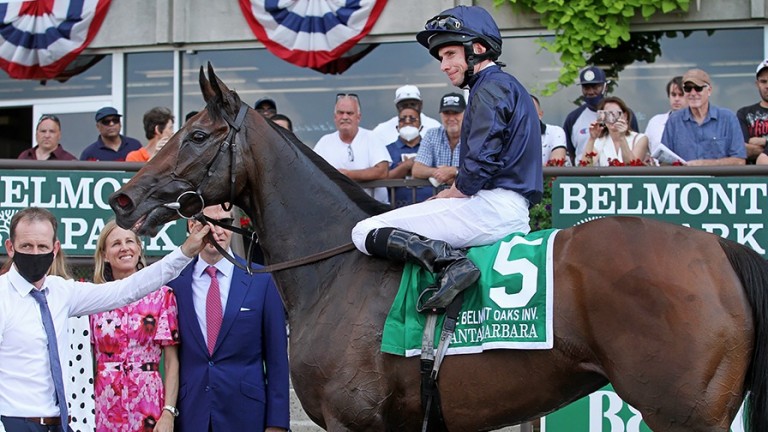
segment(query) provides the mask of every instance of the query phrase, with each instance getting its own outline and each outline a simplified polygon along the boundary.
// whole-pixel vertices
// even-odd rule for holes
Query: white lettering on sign
[[[583,213],[587,210],[587,206],[585,198],[586,194],[586,188],[584,185],[576,183],[566,183],[558,185],[563,193],[564,200],[563,207],[560,212],[562,214],[579,214]]]
[[[174,223],[169,223],[164,225],[160,231],[154,237],[150,238],[149,245],[145,247],[147,251],[171,251],[175,249],[175,245],[167,233],[167,231]]]
[[[28,177],[24,176],[1,176],[0,180],[4,183],[3,188],[4,192],[2,202],[0,202],[0,207],[28,207],[28,194],[23,190],[28,188]]]
[[[680,214],[679,210],[677,207],[677,197],[676,192],[680,185],[678,184],[669,184],[665,189],[663,195],[659,193],[658,186],[657,184],[653,183],[646,186],[647,195],[645,213],[650,214],[657,214],[656,209],[665,209],[664,213],[669,214]],[[624,192],[628,194],[628,190]]]
[[[61,245],[62,248],[67,249],[73,249],[77,246],[74,240],[74,238],[80,237],[86,234],[88,230],[88,221],[81,218],[61,218],[61,223],[63,227],[63,233],[64,239]]]
[[[81,178],[77,185],[77,190],[74,189],[71,179],[66,177],[60,177],[56,179],[60,185],[59,204],[58,202],[57,208],[69,208],[92,209],[93,205],[90,198],[91,186],[94,180],[93,178]]]
[[[667,214],[678,214],[682,212],[693,215],[707,214],[722,215],[720,214],[737,215],[741,206],[746,214],[759,215],[763,213],[762,203],[768,196],[768,185],[752,183],[707,183],[687,182],[660,184],[650,181],[641,184],[617,181],[616,183],[597,183],[593,184],[567,183],[557,184],[563,195],[563,207],[559,214],[578,214],[587,212],[594,215]]]
[[[628,406],[633,415],[629,419],[625,425],[624,421],[618,414],[625,404],[618,396],[615,392],[600,390],[589,395],[589,432],[640,432],[640,424],[642,420],[641,415],[634,407]],[[609,420],[610,428],[606,430],[603,426],[603,418]],[[607,407],[604,407],[603,400],[607,400]]]
[[[97,181],[94,187],[94,197],[96,205],[100,208],[106,210],[112,210],[108,203],[104,199],[104,197],[109,197],[113,193],[118,190],[121,186],[120,182],[117,179],[106,177]],[[104,190],[107,185],[108,192]]]
[[[43,185],[47,178],[45,177],[29,177],[33,184],[33,192],[31,206],[39,207],[44,208],[55,208],[55,197],[50,196],[48,202],[43,202],[44,198],[43,197]]]

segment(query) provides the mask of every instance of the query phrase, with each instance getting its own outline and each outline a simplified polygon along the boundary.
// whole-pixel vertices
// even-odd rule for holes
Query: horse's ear
[[[205,75],[203,66],[200,67],[199,80],[200,86],[205,102],[207,103],[215,97],[215,93],[212,87],[210,82]],[[210,62],[208,65],[210,69],[211,67]]]
[[[233,116],[238,112],[241,102],[238,95],[227,87],[225,83],[218,78],[215,73],[212,66],[209,61],[208,66],[208,75],[212,89],[225,110]]]

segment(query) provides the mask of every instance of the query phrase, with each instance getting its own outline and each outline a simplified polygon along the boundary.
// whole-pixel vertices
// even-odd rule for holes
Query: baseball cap
[[[99,121],[104,118],[110,116],[116,116],[121,117],[116,108],[112,107],[103,107],[96,112],[95,117],[95,121]]]
[[[404,85],[396,90],[396,95],[394,100],[395,104],[403,100],[414,99],[421,101],[422,99],[418,87],[411,85]]]
[[[760,74],[760,73],[763,69],[768,68],[768,59],[766,59],[761,62],[761,63],[757,65],[756,72],[756,76]]]
[[[700,86],[707,85],[711,85],[711,80],[708,74],[704,71],[700,69],[689,69],[683,76],[682,81],[685,85],[686,82],[692,82],[696,85]]]
[[[466,109],[466,104],[463,95],[459,93],[449,93],[441,97],[440,103],[439,112],[462,112]]]
[[[595,66],[591,66],[582,70],[579,75],[579,85],[601,84],[606,82],[606,77],[605,72],[601,69]]]
[[[266,97],[258,99],[254,105],[254,108],[258,109],[260,105],[265,104],[266,104],[272,107],[271,108],[276,110],[276,104],[274,100],[270,98]]]

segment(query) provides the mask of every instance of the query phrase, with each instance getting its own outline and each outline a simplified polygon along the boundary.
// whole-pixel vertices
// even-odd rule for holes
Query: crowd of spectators
[[[737,113],[711,102],[717,85],[703,69],[692,69],[679,76],[671,77],[665,89],[670,104],[649,120],[645,131],[640,131],[629,101],[608,93],[609,78],[601,67],[590,66],[580,71],[578,84],[582,93],[581,104],[567,115],[562,126],[543,123],[544,108],[538,97],[532,96],[541,121],[542,164],[552,166],[733,165],[768,164],[766,141],[768,137],[768,58],[757,65],[756,85],[760,99],[758,103],[739,109]],[[362,100],[354,93],[338,94],[334,108],[334,122],[337,130],[322,137],[315,146],[315,151],[341,172],[356,181],[421,178],[430,180],[434,188],[396,188],[390,196],[384,188],[368,191],[378,199],[395,207],[425,200],[437,190],[450,186],[456,176],[459,157],[459,143],[466,94],[452,93],[444,95],[439,102],[440,121],[431,118],[423,113],[424,102],[419,88],[413,85],[404,85],[396,89],[394,101],[395,115],[370,130],[360,127]],[[174,131],[174,117],[167,107],[155,107],[145,113],[143,121],[147,143],[143,146],[138,140],[121,134],[122,116],[115,107],[103,107],[94,114],[98,138],[79,155],[79,160],[100,161],[148,161],[163,147]],[[34,146],[21,153],[19,159],[44,159],[77,160],[61,145],[62,123],[55,115],[42,115],[37,123]],[[254,109],[275,124],[293,133],[293,123],[289,117],[279,112],[273,99],[266,97],[256,101]],[[192,111],[185,117],[185,122],[194,117],[198,111]]]
[[[582,93],[581,104],[567,115],[562,126],[543,123],[543,106],[537,97],[533,97],[541,121],[542,139],[542,164],[553,166],[655,165],[659,164],[712,165],[768,164],[766,141],[768,134],[768,58],[758,64],[756,71],[756,85],[760,99],[758,103],[740,108],[737,113],[710,102],[710,98],[715,94],[716,84],[703,69],[691,69],[681,76],[671,77],[665,89],[670,105],[649,120],[645,131],[640,131],[637,119],[630,107],[631,102],[617,97],[605,108],[609,79],[600,67],[590,66],[580,71],[578,84]],[[422,141],[431,133],[436,134],[425,141],[433,152],[434,139],[446,131],[442,100],[440,104],[441,121],[430,118],[423,111],[424,102],[419,88],[413,85],[404,85],[396,89],[394,103],[397,115],[380,123],[370,131],[363,129],[359,145],[382,145],[389,150],[391,162],[387,172],[363,177],[367,180],[391,178],[425,178],[424,165],[412,173],[412,166],[427,157],[417,157]],[[79,155],[79,160],[100,161],[147,161],[162,148],[174,131],[174,119],[170,109],[156,106],[145,113],[143,121],[147,143],[143,147],[139,140],[121,134],[122,116],[115,107],[103,107],[94,114],[98,138]],[[18,159],[37,159],[78,160],[61,145],[62,125],[58,117],[47,114],[40,117],[36,126],[35,145],[19,154]],[[253,109],[275,123],[293,133],[293,123],[289,117],[278,112],[276,101],[266,97],[256,101]],[[436,176],[429,175],[436,186],[450,184],[450,179],[442,169]],[[414,202],[412,191],[400,190],[394,194],[402,197],[409,195],[409,202]],[[327,135],[319,141],[321,152],[328,140]],[[354,102],[360,112],[361,99],[354,94]],[[426,195],[418,190],[415,201],[425,199]],[[185,122],[198,113],[192,110],[185,118]],[[464,95],[457,93],[453,97],[460,97],[464,106]],[[386,202],[390,200],[380,194],[380,199]],[[403,200],[396,197],[394,205]],[[618,139],[620,134],[630,139]]]

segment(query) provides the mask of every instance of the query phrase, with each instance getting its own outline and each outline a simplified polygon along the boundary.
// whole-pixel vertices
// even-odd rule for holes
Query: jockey
[[[416,38],[441,64],[441,68],[453,85],[461,88],[469,87],[468,102],[462,125],[458,174],[451,188],[441,191],[433,199],[403,207],[363,220],[353,228],[352,239],[357,248],[364,253],[393,260],[413,262],[438,275],[438,291],[423,305],[422,310],[446,308],[455,296],[478,280],[480,272],[460,248],[491,244],[514,232],[529,233],[528,207],[539,202],[543,191],[542,176],[540,123],[531,98],[520,82],[511,75],[501,70],[503,64],[496,61],[501,53],[502,39],[496,23],[486,10],[476,6],[459,6],[447,10],[429,20]]]

